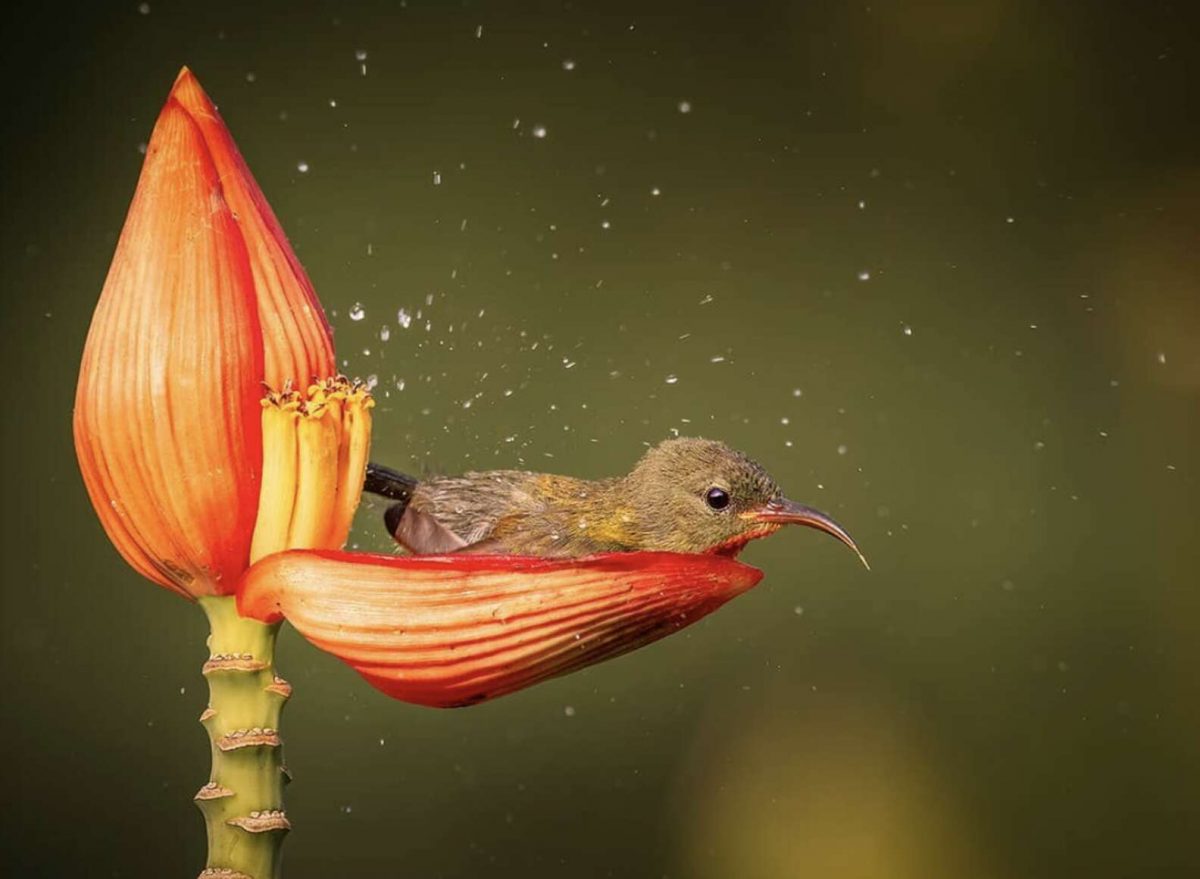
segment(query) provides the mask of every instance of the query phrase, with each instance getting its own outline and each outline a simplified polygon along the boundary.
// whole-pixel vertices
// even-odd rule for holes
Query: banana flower
[[[292,687],[274,672],[274,642],[280,621],[287,619],[312,643],[346,661],[373,685],[394,698],[434,707],[473,704],[633,649],[693,622],[759,581],[762,573],[726,557],[641,553],[562,561],[511,557],[383,557],[341,552],[359,502],[370,441],[372,400],[366,389],[336,374],[331,332],[313,288],[213,103],[187,68],[180,73],[155,126],[136,189],[84,347],[74,413],[74,439],[83,480],[105,532],[124,559],[145,578],[203,606],[210,622],[209,654],[203,666],[210,699],[200,718],[212,742],[212,774],[194,797],[206,820],[210,852],[201,879],[270,879],[279,875],[281,841],[290,824],[281,802],[285,770],[278,720]]]

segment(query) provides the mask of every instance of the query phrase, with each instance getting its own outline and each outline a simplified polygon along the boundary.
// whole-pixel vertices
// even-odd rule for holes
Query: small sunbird
[[[865,558],[850,535],[827,514],[785,498],[774,480],[756,461],[720,442],[696,438],[675,438],[650,448],[627,475],[617,478],[593,480],[515,470],[469,472],[460,476],[419,479],[371,462],[367,469],[364,490],[396,501],[384,511],[385,526],[396,541],[413,554],[478,553],[550,557],[577,557],[610,552],[661,551],[735,556],[749,541],[772,534],[786,524],[799,524],[828,533],[850,547],[869,569]]]

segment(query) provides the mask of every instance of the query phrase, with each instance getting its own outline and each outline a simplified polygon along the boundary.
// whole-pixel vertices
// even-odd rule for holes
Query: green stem
[[[207,823],[208,861],[199,879],[278,879],[283,838],[290,826],[283,811],[283,786],[287,779],[279,733],[279,717],[292,688],[274,673],[274,649],[278,627],[239,617],[233,597],[206,597],[198,600],[208,616],[211,632],[208,642],[210,655],[202,670],[209,684],[209,704],[201,718],[212,743],[212,767],[210,781],[194,797]]]

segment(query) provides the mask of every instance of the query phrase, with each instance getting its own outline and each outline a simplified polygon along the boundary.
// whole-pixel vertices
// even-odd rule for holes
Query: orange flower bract
[[[262,452],[260,400],[264,381],[278,387],[291,380],[301,386],[334,370],[330,332],[311,286],[217,112],[188,70],[179,76],[153,131],[142,172],[84,348],[74,416],[75,444],[85,484],[110,539],[129,563],[147,578],[187,596],[232,593],[248,559],[258,505]]]
[[[332,552],[294,551],[273,555],[251,567],[237,596],[240,613],[269,623],[284,618],[315,645],[348,663],[376,688],[399,700],[441,708],[474,704],[633,650],[689,625],[758,583],[762,572],[725,556],[643,552],[608,554],[576,559],[468,555],[399,557]]]

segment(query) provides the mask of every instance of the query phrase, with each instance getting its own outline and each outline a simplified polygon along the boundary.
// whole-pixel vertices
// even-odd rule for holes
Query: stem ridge
[[[212,767],[209,781],[193,797],[206,822],[208,838],[208,860],[200,879],[279,879],[282,843],[291,825],[283,808],[283,788],[286,778],[279,725],[281,711],[292,690],[274,671],[274,650],[278,627],[238,616],[234,597],[205,597],[198,599],[210,620],[209,655],[201,670],[209,685],[209,704],[199,719],[210,737]]]

